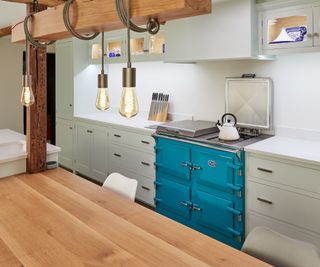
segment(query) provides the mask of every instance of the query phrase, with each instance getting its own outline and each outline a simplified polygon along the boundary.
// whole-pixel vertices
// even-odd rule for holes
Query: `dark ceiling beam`
[[[61,4],[65,2],[64,0],[38,0],[38,3],[44,5],[51,7],[53,7]],[[11,2],[27,4],[29,4],[33,3],[33,0],[3,0],[1,1]]]
[[[0,31],[0,38],[8,35],[11,35],[11,26],[9,26],[7,27],[1,28]]]

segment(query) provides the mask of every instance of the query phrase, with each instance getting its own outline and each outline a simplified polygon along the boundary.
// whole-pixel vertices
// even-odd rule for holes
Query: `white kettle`
[[[218,120],[217,124],[217,128],[218,127],[220,131],[219,135],[219,139],[223,140],[230,141],[238,140],[240,137],[236,127],[237,121],[236,116],[230,113],[226,113],[222,116],[221,123]],[[227,122],[224,122],[228,115],[228,117],[232,117],[234,118],[234,122],[232,124],[230,119],[227,120]]]

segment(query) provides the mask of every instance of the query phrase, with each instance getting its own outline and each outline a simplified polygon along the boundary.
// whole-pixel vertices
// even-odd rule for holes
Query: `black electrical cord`
[[[159,21],[155,18],[149,18],[146,28],[143,28],[136,25],[130,20],[129,26],[130,24],[130,29],[136,32],[141,32],[139,33],[147,32],[153,35],[157,34],[158,33],[160,29],[160,25]],[[127,18],[130,17],[127,13],[124,7],[123,0],[116,0],[116,9],[119,17],[123,24],[127,27]]]
[[[63,19],[65,26],[70,33],[75,37],[81,40],[91,40],[97,37],[100,33],[95,33],[91,35],[86,35],[84,36],[75,31],[75,30],[71,24],[69,15],[69,11],[70,7],[74,0],[69,0],[65,3],[63,11]]]

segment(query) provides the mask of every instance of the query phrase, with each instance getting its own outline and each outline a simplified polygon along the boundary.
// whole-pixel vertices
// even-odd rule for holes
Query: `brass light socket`
[[[23,87],[31,87],[32,83],[32,79],[31,75],[23,75],[22,79],[22,83]]]
[[[123,87],[136,87],[136,68],[123,68]]]
[[[108,88],[108,75],[106,74],[99,74],[98,77],[98,88]]]

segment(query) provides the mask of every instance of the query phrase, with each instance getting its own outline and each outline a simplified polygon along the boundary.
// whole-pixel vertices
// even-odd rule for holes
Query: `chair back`
[[[108,176],[103,185],[103,187],[107,188],[124,196],[128,198],[133,201],[135,200],[136,193],[137,189],[137,184],[138,184],[137,180],[126,177],[118,173],[113,173]]]

